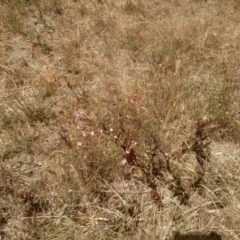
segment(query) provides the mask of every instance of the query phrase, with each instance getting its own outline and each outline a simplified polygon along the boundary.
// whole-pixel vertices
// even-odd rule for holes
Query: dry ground
[[[147,0],[0,0],[0,239],[62,239],[173,239],[175,232],[179,232],[183,239],[191,239],[190,234],[209,236],[210,232],[215,232],[225,240],[240,240],[240,148],[239,144],[240,124],[240,1],[200,0]]]

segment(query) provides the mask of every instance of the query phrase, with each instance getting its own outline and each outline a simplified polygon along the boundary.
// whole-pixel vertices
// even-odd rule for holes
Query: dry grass
[[[160,0],[126,0],[122,1],[104,0],[87,1],[53,0],[0,0],[0,205],[0,239],[7,239],[147,239],[201,239],[239,239],[240,211],[239,163],[240,105],[239,91],[240,81],[240,1],[198,0],[168,1]]]

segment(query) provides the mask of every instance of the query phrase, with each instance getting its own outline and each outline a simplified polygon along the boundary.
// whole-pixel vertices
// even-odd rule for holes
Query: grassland
[[[240,240],[240,144],[240,0],[200,0],[147,0],[0,0],[0,239],[35,240],[94,239],[172,240],[176,231],[182,234],[182,239],[189,234],[209,236],[210,232],[215,232],[225,240]]]

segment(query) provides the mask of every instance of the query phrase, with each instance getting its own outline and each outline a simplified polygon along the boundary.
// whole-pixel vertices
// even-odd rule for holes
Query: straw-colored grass
[[[184,240],[195,239],[236,240],[240,238],[240,189],[239,185],[240,161],[239,137],[240,131],[240,1],[198,0],[169,1],[159,0],[97,0],[93,1],[81,0],[0,0],[0,197],[0,239],[40,239],[44,240],[85,239],[148,239]]]

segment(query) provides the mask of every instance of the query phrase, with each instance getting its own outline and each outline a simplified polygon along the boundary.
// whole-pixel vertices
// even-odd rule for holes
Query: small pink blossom
[[[236,76],[240,75],[240,70],[236,70],[235,73]]]
[[[123,159],[120,163],[120,165],[124,165],[127,164],[127,160],[125,159]]]
[[[132,141],[132,143],[133,145],[137,145],[137,142],[136,141]]]

